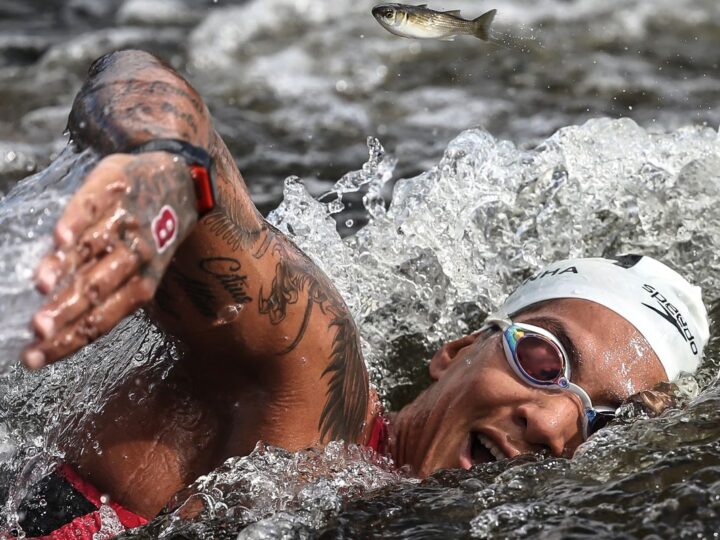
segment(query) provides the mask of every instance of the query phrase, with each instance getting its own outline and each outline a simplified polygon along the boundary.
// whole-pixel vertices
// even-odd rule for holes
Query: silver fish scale
[[[455,16],[450,14],[439,12],[424,12],[418,11],[408,13],[408,23],[430,27],[442,28],[459,32],[472,32],[473,22]]]

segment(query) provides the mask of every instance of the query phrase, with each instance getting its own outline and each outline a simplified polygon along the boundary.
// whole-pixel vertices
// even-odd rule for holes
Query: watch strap
[[[163,139],[154,139],[134,147],[126,152],[132,154],[162,151],[177,155],[183,158],[188,165],[193,182],[196,196],[196,205],[199,216],[201,217],[209,212],[216,206],[216,187],[212,172],[213,160],[209,153],[203,148],[191,144],[184,140],[165,138]]]

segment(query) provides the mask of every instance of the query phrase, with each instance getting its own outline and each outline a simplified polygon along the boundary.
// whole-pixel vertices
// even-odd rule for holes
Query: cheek
[[[496,365],[488,365],[478,369],[468,384],[472,398],[472,404],[475,414],[479,414],[484,416],[491,415],[527,397],[528,387],[521,382],[505,361]]]

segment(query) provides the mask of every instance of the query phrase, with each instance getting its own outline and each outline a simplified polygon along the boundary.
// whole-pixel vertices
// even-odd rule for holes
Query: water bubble
[[[243,309],[243,304],[234,304],[232,305],[227,305],[222,308],[217,312],[215,321],[213,321],[213,326],[222,326],[230,323],[236,320],[239,315]]]
[[[340,198],[338,198],[328,203],[327,208],[328,208],[328,212],[332,214],[342,212],[340,211],[344,210],[345,206]]]
[[[98,456],[101,456],[103,453],[103,451],[99,441],[95,440],[92,441],[91,445],[93,449]]]

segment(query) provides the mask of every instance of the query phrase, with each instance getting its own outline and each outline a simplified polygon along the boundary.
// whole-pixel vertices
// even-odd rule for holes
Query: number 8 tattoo
[[[164,205],[160,210],[158,214],[152,221],[151,227],[153,237],[158,253],[162,253],[174,242],[177,237],[178,231],[178,219],[175,211],[170,205]]]

